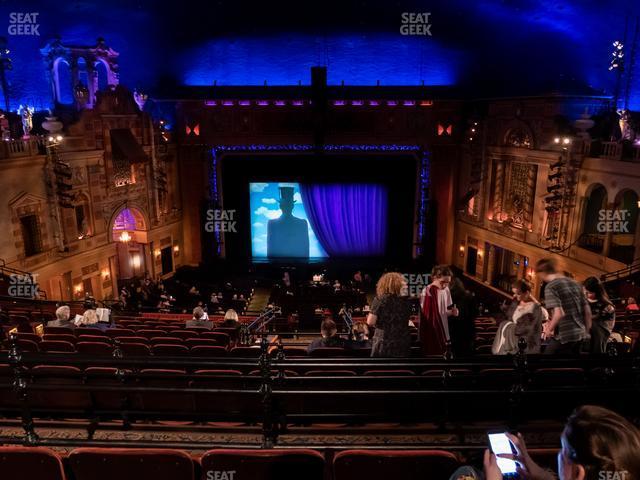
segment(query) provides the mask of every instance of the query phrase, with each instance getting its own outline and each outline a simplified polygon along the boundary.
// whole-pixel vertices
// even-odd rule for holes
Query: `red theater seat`
[[[341,357],[346,356],[346,351],[342,348],[335,348],[326,347],[322,348],[313,349],[309,354],[310,357],[317,358],[322,358]]]
[[[306,480],[323,480],[325,466],[324,457],[319,452],[308,449],[229,450],[212,450],[204,454],[201,461],[203,479],[212,478],[209,472],[222,471],[235,471],[234,478],[241,479],[280,480],[296,480],[304,478]],[[351,478],[364,478],[357,474]]]
[[[106,335],[112,338],[131,336],[136,336],[136,332],[135,331],[131,329],[117,328],[111,328],[106,330]]]
[[[42,342],[36,343],[35,341],[29,340],[24,340],[18,339],[17,342],[18,347],[21,351],[26,352],[39,352],[39,348],[38,345]]]
[[[540,368],[535,371],[533,375],[533,383],[538,386],[542,387],[553,386],[577,386],[585,384],[585,373],[583,369],[579,368]]]
[[[122,343],[120,346],[120,350],[127,356],[147,356],[151,355],[151,350],[149,346],[145,344],[141,343]]]
[[[395,451],[381,450],[347,450],[336,454],[333,462],[334,480],[351,480],[355,478],[365,478],[369,480],[387,480],[394,478],[405,480],[447,480],[458,466],[458,461],[455,455],[449,452],[437,450]]]
[[[194,465],[190,456],[186,453],[178,450],[158,449],[129,449],[107,448],[78,448],[69,454],[69,464],[74,476],[75,480],[138,480],[142,479],[165,480],[194,480]]]
[[[154,337],[159,337],[163,335],[166,335],[167,332],[163,330],[158,329],[154,329],[144,328],[146,329],[141,329],[136,331],[136,336],[143,336],[149,339],[153,338]]]
[[[80,327],[76,327],[73,332],[76,336],[85,335],[108,337],[108,335],[100,330],[96,328]]]
[[[157,337],[152,337],[149,342],[151,345],[164,344],[175,344],[182,345],[183,343],[182,339],[178,337],[168,336],[159,336]]]
[[[225,345],[217,341],[212,339],[193,338],[189,338],[184,341],[185,345],[191,348],[197,346],[212,346],[217,347],[224,348]]]
[[[113,347],[109,343],[103,342],[85,342],[81,341],[76,344],[76,349],[78,353],[93,355],[112,355],[113,351]]]
[[[38,343],[44,339],[38,335],[34,333],[26,333],[18,332],[16,337],[20,340],[27,340],[32,341]],[[44,336],[47,337],[47,335]]]
[[[74,329],[66,327],[51,327],[45,326],[44,329],[44,334],[74,334]]]
[[[412,371],[407,369],[391,369],[387,370],[383,369],[379,369],[377,370],[369,370],[364,373],[365,376],[413,376],[416,374]]]
[[[172,331],[171,330],[171,335],[174,337],[182,338],[180,339],[185,340],[193,338],[197,338],[199,337],[199,333],[194,331],[177,329]]]
[[[178,392],[174,393],[152,392],[141,392],[137,398],[145,410],[172,413],[184,413],[193,411],[193,400],[191,394],[187,394]],[[181,370],[155,369],[146,369],[141,371],[139,382],[140,386],[166,388],[185,389],[188,385],[188,381],[185,376],[185,371]],[[133,403],[136,404],[135,398]]]
[[[102,342],[106,343],[111,341],[109,337],[102,335],[84,335],[84,334],[78,336],[76,342],[80,341],[83,342]]]
[[[42,447],[24,447],[20,446],[8,447],[0,447],[0,470],[3,478],[15,480],[65,480],[65,474],[60,456],[54,451],[50,449]]]
[[[40,351],[44,352],[53,353],[72,353],[76,351],[75,347],[72,343],[64,341],[52,341],[42,340],[39,345]]]
[[[190,352],[192,356],[215,357],[223,357],[227,356],[227,352],[226,348],[221,346],[216,346],[198,345],[191,348]]]
[[[162,356],[178,356],[189,355],[190,351],[186,346],[178,344],[157,344],[152,346],[152,351],[153,355]]]
[[[351,370],[310,370],[304,373],[305,376],[319,377],[328,376],[326,377],[333,376],[357,376],[356,372]]]
[[[295,358],[308,357],[306,348],[296,347],[284,347],[284,352],[285,358]],[[273,353],[273,356],[277,356],[278,351],[276,349]]]
[[[257,358],[261,355],[261,349],[258,347],[235,347],[230,350],[229,355],[233,357]]]
[[[69,390],[65,390],[64,385],[80,385],[83,381],[83,375],[81,370],[75,367],[69,366],[58,366],[41,365],[33,367],[31,371],[34,384],[59,385],[60,388],[53,390],[35,390],[32,394],[31,403],[37,407],[44,408],[85,409],[91,405],[89,393],[85,392]]]
[[[204,339],[209,339],[214,340],[218,342],[223,345],[228,345],[230,341],[229,335],[225,333],[219,332],[214,332],[208,331],[200,333],[199,338]]]
[[[64,341],[69,342],[73,344],[75,344],[77,340],[76,336],[72,334],[44,334],[42,338],[39,340],[43,340]]]
[[[133,336],[131,337],[119,337],[118,340],[120,344],[131,343],[138,343],[147,344],[149,340],[145,337],[141,336]]]

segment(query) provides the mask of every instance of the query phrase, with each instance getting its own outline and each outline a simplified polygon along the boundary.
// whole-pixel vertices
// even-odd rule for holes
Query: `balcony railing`
[[[636,162],[640,163],[640,145],[626,145],[621,142],[613,141],[594,141],[588,140],[583,142],[582,143],[582,153],[586,156],[601,158],[618,161]]]
[[[37,155],[44,154],[44,140],[38,137],[32,137],[34,138],[10,140],[0,142],[0,158],[12,158],[27,157]]]

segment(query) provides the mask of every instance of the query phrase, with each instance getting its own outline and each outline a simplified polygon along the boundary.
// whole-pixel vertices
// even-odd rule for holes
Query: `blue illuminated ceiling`
[[[0,3],[0,26],[7,33],[10,12],[38,11],[39,36],[7,36],[14,68],[9,74],[12,107],[25,102],[42,109],[51,106],[50,89],[38,49],[53,36],[60,35],[65,44],[93,45],[98,35],[105,38],[108,45],[120,52],[121,82],[131,88],[140,87],[156,95],[169,95],[174,85],[259,85],[308,84],[311,65],[327,65],[329,84],[357,85],[413,85],[460,85],[475,96],[527,94],[555,91],[613,93],[614,77],[607,69],[612,41],[624,37],[626,17],[632,19],[635,3],[625,0],[599,1],[453,0],[434,2],[412,0],[348,2],[344,0],[263,2],[221,0],[214,2],[195,0],[191,2],[113,1],[56,2],[9,0]],[[401,12],[431,12],[432,37],[400,36]],[[635,80],[630,99],[632,107],[640,110],[640,88]],[[634,78],[640,78],[640,61],[636,62]]]

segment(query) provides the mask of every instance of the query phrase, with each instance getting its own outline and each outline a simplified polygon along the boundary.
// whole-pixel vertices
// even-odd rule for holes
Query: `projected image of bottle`
[[[279,204],[282,215],[276,219],[269,220],[267,226],[267,257],[309,257],[309,248],[308,225],[307,220],[293,216],[293,209],[295,204],[293,187],[286,186],[284,187],[279,187],[280,195]]]

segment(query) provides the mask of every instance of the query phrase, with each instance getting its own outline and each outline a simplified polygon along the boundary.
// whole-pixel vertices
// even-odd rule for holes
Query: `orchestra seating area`
[[[489,351],[499,322],[494,315],[477,317],[475,355],[469,358],[421,356],[416,328],[411,359],[370,359],[368,349],[321,348],[307,355],[306,345],[320,332],[281,331],[275,322],[247,342],[238,329],[221,327],[223,316],[212,314],[213,330],[184,326],[190,315],[162,313],[115,313],[109,329],[45,327],[54,310],[47,302],[3,306],[14,326],[0,349],[0,446],[0,472],[22,472],[24,478],[96,479],[179,478],[192,479],[233,478],[311,478],[334,480],[363,476],[374,478],[446,478],[461,464],[481,464],[486,428],[504,428],[530,433],[532,453],[540,464],[553,468],[563,422],[578,404],[599,404],[634,419],[640,396],[640,358],[634,345],[638,337],[639,315],[619,307],[616,331],[632,342],[616,344],[606,356],[563,357],[525,354],[524,345],[516,356],[495,356]],[[257,315],[242,315],[239,319],[244,326],[256,321]],[[82,305],[71,304],[73,314],[82,312]],[[76,432],[70,437],[60,433],[69,430]]]

